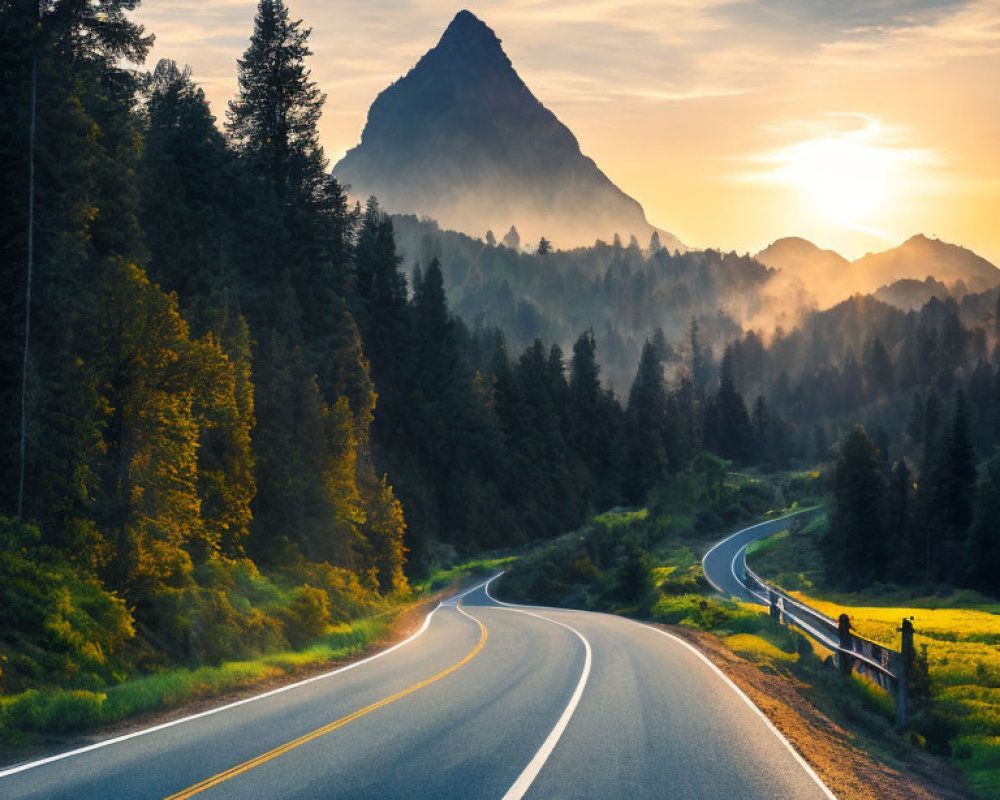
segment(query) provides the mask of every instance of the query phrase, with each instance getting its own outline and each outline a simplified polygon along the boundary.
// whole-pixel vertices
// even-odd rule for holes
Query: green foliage
[[[463,562],[452,567],[437,569],[417,585],[416,589],[426,593],[436,591],[463,577],[471,575],[478,576],[491,576],[508,569],[519,559],[516,555],[496,558],[476,559]]]
[[[7,692],[15,692],[39,682],[57,681],[65,685],[98,684],[113,678],[122,665],[123,650],[134,634],[133,619],[124,602],[114,594],[107,591],[97,581],[69,563],[58,551],[40,546],[40,533],[34,528],[0,517],[0,651],[6,655],[2,685]]]
[[[307,643],[316,639],[327,630],[331,619],[329,596],[321,589],[305,585],[294,591],[292,601],[281,613],[281,618],[284,623],[284,633],[292,647],[302,647]]]
[[[305,650],[277,652],[253,661],[230,662],[190,669],[174,669],[131,680],[101,691],[50,689],[31,689],[14,695],[0,696],[0,740],[12,741],[21,733],[63,733],[94,728],[139,714],[176,707],[197,699],[252,686],[267,678],[285,674],[292,675],[350,657],[369,647],[387,632],[387,619],[372,617],[337,626]]]
[[[814,585],[823,581],[823,560],[819,544],[829,532],[829,515],[820,513],[804,525],[792,525],[787,531],[757,542],[748,549],[748,563],[755,571],[787,590],[808,592]]]
[[[1000,797],[1000,736],[974,736],[962,736],[952,743],[952,751],[972,791],[978,796],[985,798],[993,798]]]
[[[858,425],[842,443],[834,478],[834,504],[829,532],[823,537],[822,546],[827,580],[851,588],[859,588],[885,576],[888,559],[886,548],[887,498],[886,479],[881,466],[879,451],[862,427]]]
[[[31,689],[0,704],[0,732],[17,731],[40,733],[65,733],[94,727],[103,721],[102,710],[107,698],[106,694],[87,691],[53,691],[41,692]]]

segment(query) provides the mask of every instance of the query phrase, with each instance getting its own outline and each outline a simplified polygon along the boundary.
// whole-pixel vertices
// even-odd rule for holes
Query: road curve
[[[787,529],[791,520],[797,517],[807,517],[816,513],[818,509],[809,509],[747,527],[736,532],[717,543],[704,556],[702,562],[703,571],[707,580],[722,594],[747,602],[759,602],[748,593],[744,586],[746,549],[751,543],[768,537]]]
[[[691,646],[657,629],[611,615],[507,605],[493,599],[482,585],[436,608],[423,630],[405,644],[355,666],[257,699],[68,756],[0,770],[0,797],[87,800],[213,798],[315,800],[328,798],[434,800],[550,800],[670,798],[676,800],[722,798],[815,800],[833,797],[751,702]]]

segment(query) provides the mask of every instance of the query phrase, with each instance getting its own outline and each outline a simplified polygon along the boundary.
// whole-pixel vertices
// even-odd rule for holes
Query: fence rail
[[[891,694],[895,700],[898,727],[904,727],[907,721],[907,664],[910,659],[903,654],[912,654],[912,623],[905,619],[900,629],[902,633],[902,648],[898,651],[853,633],[839,620],[834,619],[800,601],[778,587],[765,581],[745,564],[745,546],[737,556],[742,566],[743,577],[737,576],[751,597],[771,610],[771,614],[783,622],[791,623],[835,653],[838,665],[846,674],[854,670],[868,678]]]

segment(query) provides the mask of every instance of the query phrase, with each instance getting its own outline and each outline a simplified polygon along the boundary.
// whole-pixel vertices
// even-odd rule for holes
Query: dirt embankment
[[[693,644],[739,686],[767,716],[807,761],[839,800],[970,800],[971,796],[958,776],[939,760],[908,747],[900,758],[901,770],[883,764],[852,742],[856,737],[814,706],[789,679],[765,673],[729,650],[720,640],[709,634],[682,627],[653,624]]]

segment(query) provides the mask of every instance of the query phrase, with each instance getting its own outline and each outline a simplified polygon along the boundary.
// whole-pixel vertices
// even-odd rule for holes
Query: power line
[[[38,64],[37,51],[32,56],[32,69],[29,146],[29,187],[27,261],[25,299],[25,325],[21,396],[20,470],[17,511],[18,518],[23,518],[23,507],[26,466],[27,414],[27,393],[30,340],[31,300],[34,252],[35,178],[35,158],[37,99],[37,78]]]

